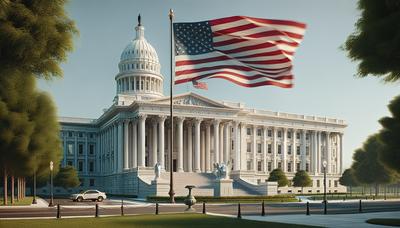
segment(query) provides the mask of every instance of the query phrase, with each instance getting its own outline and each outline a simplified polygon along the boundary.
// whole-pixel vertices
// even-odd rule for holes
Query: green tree
[[[297,171],[293,179],[293,186],[296,187],[301,187],[301,191],[303,194],[303,189],[304,187],[308,187],[312,186],[312,181],[310,177],[307,172],[303,170],[298,170],[300,171]]]
[[[278,187],[283,187],[288,185],[289,183],[289,182],[285,174],[282,170],[278,168],[279,169],[274,169],[270,174],[268,180],[269,181],[274,181],[278,182]]]
[[[382,77],[385,82],[392,82],[399,81],[400,77],[400,48],[400,26],[398,26],[400,19],[400,1],[396,0],[386,0],[382,1],[372,0],[358,0],[358,7],[361,11],[361,15],[356,24],[356,31],[348,37],[343,47],[347,52],[349,57],[354,61],[359,61],[358,70],[358,76],[365,77],[371,74],[378,77]]]
[[[354,170],[354,174],[356,178],[360,183],[374,185],[375,187],[375,195],[378,195],[379,189],[379,184],[385,184],[393,182],[395,178],[394,172],[387,168],[382,164],[378,158],[379,153],[382,148],[382,144],[378,141],[378,135],[374,135],[370,136],[364,144],[362,148],[356,150],[353,156],[353,160],[352,169]]]
[[[65,0],[43,1],[19,0],[17,1],[3,0],[0,5],[0,66],[3,68],[12,68],[31,73],[35,75],[49,79],[53,76],[62,76],[62,71],[59,64],[66,60],[67,52],[71,51],[73,47],[73,35],[78,33],[73,21],[69,19],[64,9]]]
[[[379,138],[382,143],[382,149],[379,154],[380,159],[384,165],[400,174],[400,113],[400,96],[396,96],[391,102],[388,106],[389,110],[393,117],[384,117],[379,121],[383,128],[379,134]]]
[[[80,183],[77,172],[72,166],[61,167],[58,173],[55,177],[54,181],[54,185],[57,186],[65,188],[72,188],[76,187],[80,185]]]
[[[342,185],[350,188],[350,195],[352,195],[352,187],[358,185],[357,179],[355,177],[353,172],[355,172],[350,168],[344,171],[342,175],[339,179],[339,183]]]

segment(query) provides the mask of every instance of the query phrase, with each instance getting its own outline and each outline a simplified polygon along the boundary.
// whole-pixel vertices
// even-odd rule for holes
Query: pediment
[[[183,94],[175,96],[174,95],[173,101],[174,105],[198,106],[204,107],[223,108],[232,108],[221,103],[207,98],[194,93],[185,93],[187,94]],[[161,98],[163,99],[154,100],[151,102],[162,104],[169,104],[170,100],[169,98]]]

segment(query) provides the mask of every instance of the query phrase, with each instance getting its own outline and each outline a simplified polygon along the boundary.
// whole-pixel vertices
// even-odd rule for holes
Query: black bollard
[[[362,213],[362,202],[363,201],[359,200],[359,213]]]
[[[307,201],[306,206],[306,215],[310,215],[309,201],[308,203]]]
[[[122,199],[121,204],[121,216],[124,216],[124,203]]]
[[[96,202],[95,209],[95,216],[96,218],[99,217],[99,207],[97,203]]]
[[[327,200],[326,200],[322,203],[324,203],[324,214],[327,214]]]
[[[159,213],[159,205],[160,204],[156,203],[156,207],[155,214],[158,215]]]
[[[241,213],[241,207],[239,202],[238,204],[238,211],[237,218],[240,219],[242,218]]]
[[[263,199],[262,204],[262,209],[261,216],[265,216],[265,204]]]
[[[206,214],[206,208],[204,200],[203,202],[203,206],[202,213],[205,214]]]
[[[57,204],[57,219],[60,219],[61,218],[60,209],[60,204]]]

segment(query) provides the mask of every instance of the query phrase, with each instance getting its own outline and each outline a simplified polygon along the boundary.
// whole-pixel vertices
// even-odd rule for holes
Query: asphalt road
[[[57,208],[0,208],[0,218],[44,217],[56,217],[57,213]],[[265,210],[267,215],[298,214],[306,213],[306,203],[280,203],[278,204],[265,204]],[[77,204],[77,203],[66,205],[61,204],[61,209],[60,211],[61,217],[68,216],[95,216],[95,202],[87,202]],[[362,203],[362,212],[400,211],[400,202],[396,201],[370,201]],[[337,214],[358,213],[359,207],[358,202],[342,202],[338,203],[328,203],[328,214]],[[138,214],[155,214],[155,204],[125,204],[123,211],[125,215]],[[238,204],[211,204],[206,204],[206,212],[231,215],[237,215],[238,209]],[[99,216],[112,215],[121,215],[121,206],[118,202],[106,201],[99,203]],[[159,204],[159,214],[168,213],[183,213],[187,206],[180,204],[171,205],[169,204]],[[248,203],[250,204],[241,204],[241,211],[242,215],[261,215],[261,204]],[[323,214],[323,203],[310,203],[310,214]],[[202,202],[194,206],[197,212],[202,213]],[[68,202],[60,199],[59,203]],[[73,205],[79,205],[78,207]]]

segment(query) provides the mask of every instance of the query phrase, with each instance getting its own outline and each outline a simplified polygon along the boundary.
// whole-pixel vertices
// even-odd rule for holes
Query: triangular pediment
[[[173,101],[174,105],[178,105],[197,106],[205,107],[224,108],[232,108],[217,101],[212,100],[203,96],[191,92],[189,93],[188,93],[177,95],[173,97]],[[151,101],[153,102],[151,103],[168,104],[169,104],[170,100],[168,96],[167,98],[163,98]]]

